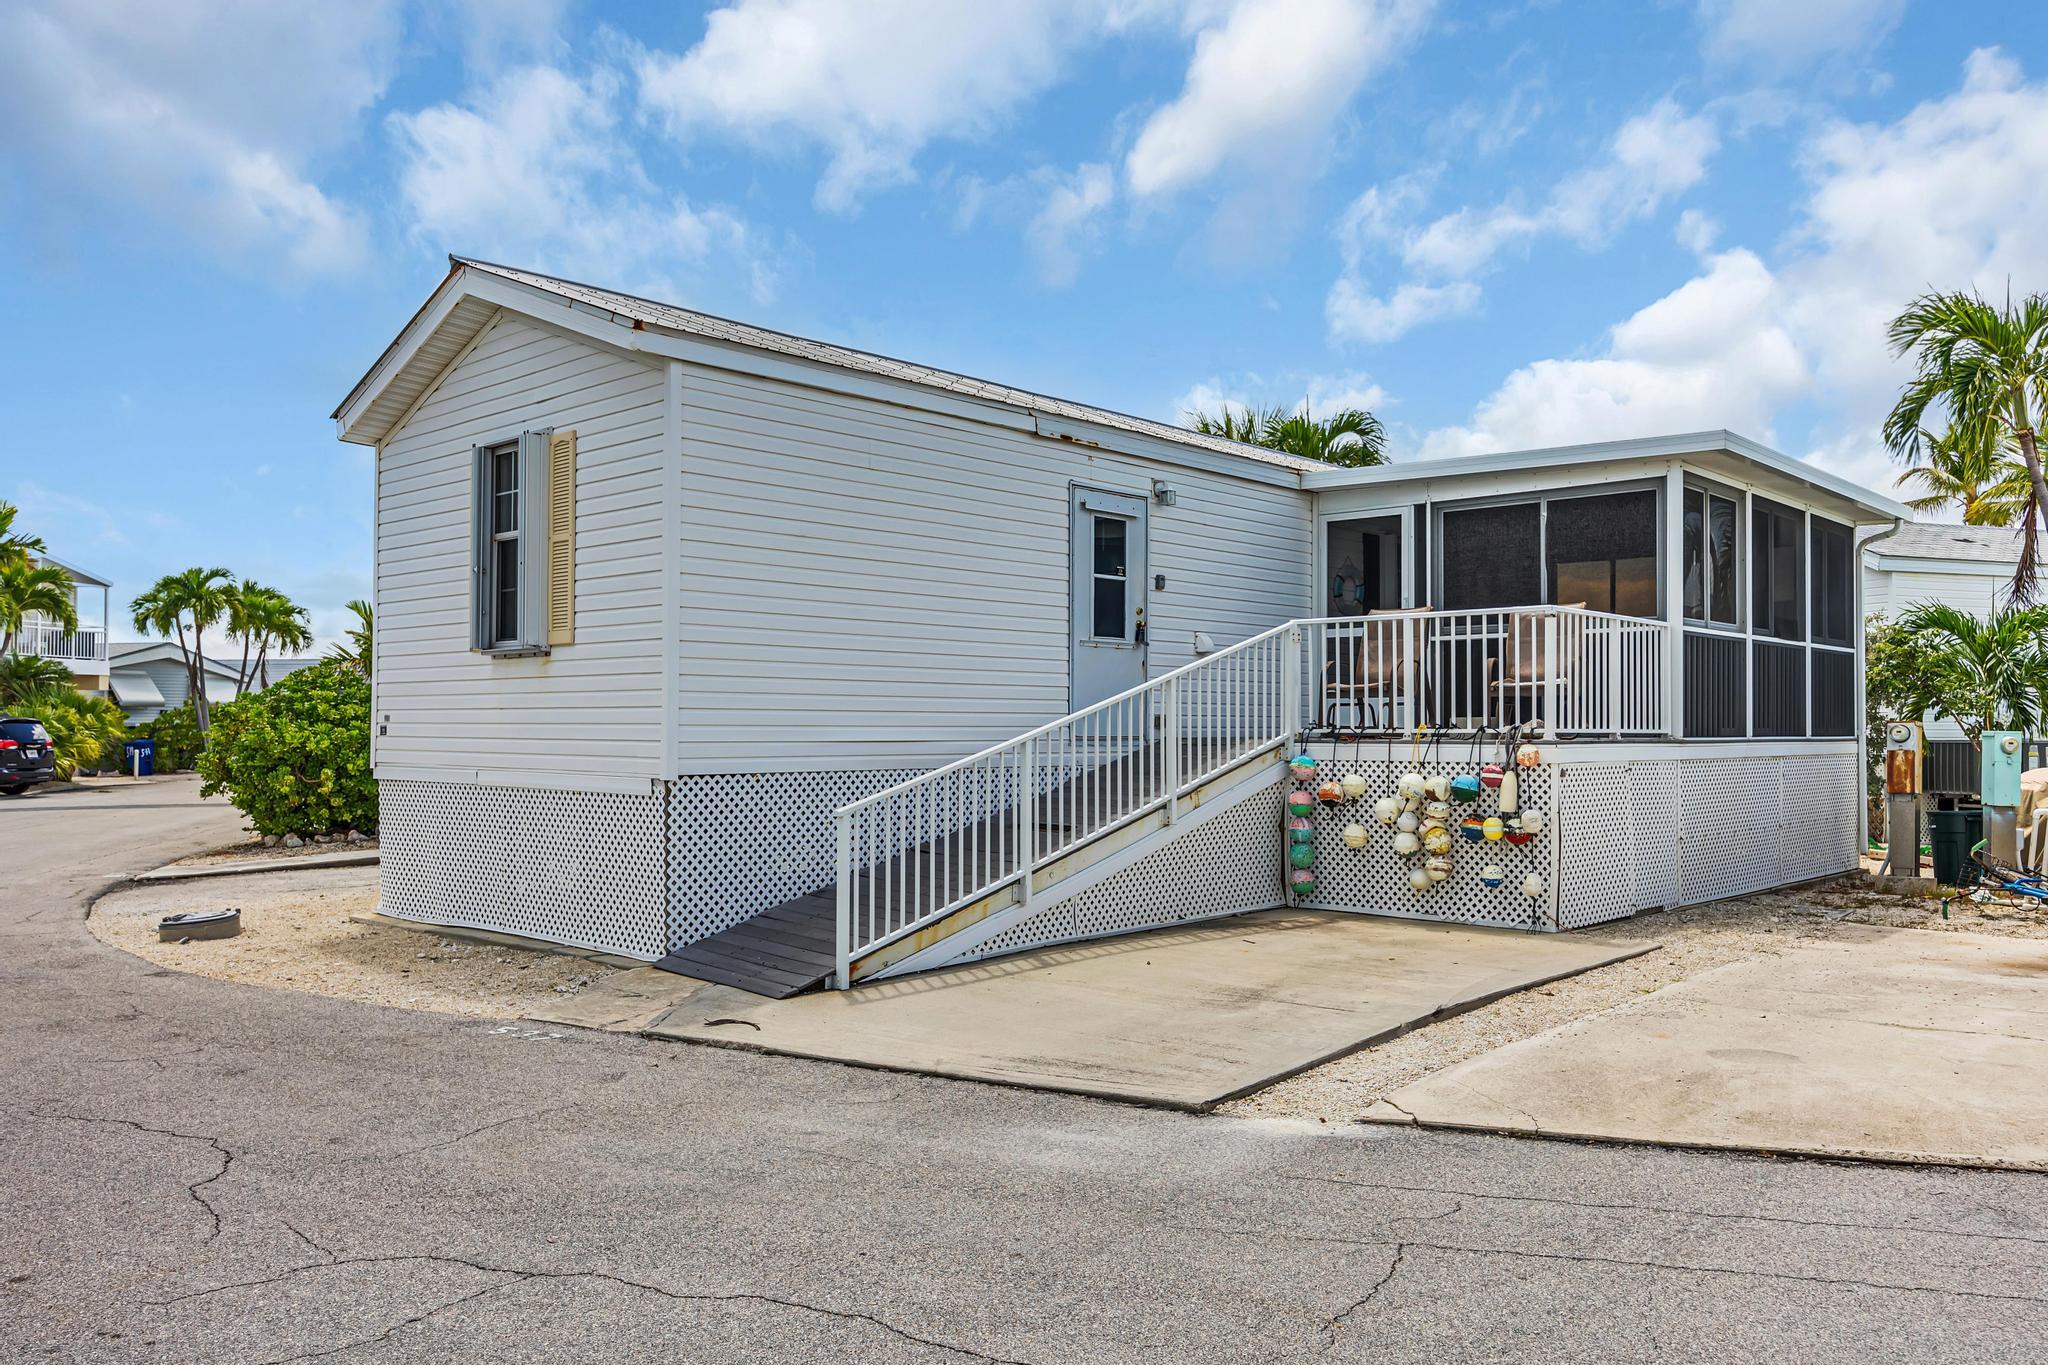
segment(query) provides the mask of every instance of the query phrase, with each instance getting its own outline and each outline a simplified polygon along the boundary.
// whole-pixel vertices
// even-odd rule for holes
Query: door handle
[[[1140,607],[1135,614],[1134,643],[1142,646],[1147,643],[1147,626],[1144,614],[1144,610]]]

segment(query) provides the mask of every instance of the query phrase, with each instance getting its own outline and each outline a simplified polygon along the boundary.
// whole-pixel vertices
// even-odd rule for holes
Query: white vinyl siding
[[[1866,615],[1881,613],[1891,620],[1912,605],[1924,602],[1942,602],[1982,616],[2001,606],[2013,572],[2011,565],[1987,565],[1984,573],[1940,573],[1881,569],[1864,565],[1865,590],[1863,607]]]
[[[429,770],[574,787],[582,780],[660,776],[664,689],[661,624],[663,377],[660,366],[503,314],[384,446],[378,468],[377,712],[390,720],[375,749],[379,770]],[[501,659],[470,652],[473,448],[551,427],[577,429],[576,643],[545,656]]]
[[[912,408],[689,364],[683,374],[682,562],[679,739],[682,772],[913,768],[938,764],[1056,718],[1068,711],[1069,485],[1150,497],[1155,476],[1178,490],[1178,505],[1150,507],[1150,573],[1167,576],[1164,592],[1144,583],[1153,676],[1191,660],[1197,629],[1225,645],[1306,612],[1310,574],[1307,494],[1174,467]]]

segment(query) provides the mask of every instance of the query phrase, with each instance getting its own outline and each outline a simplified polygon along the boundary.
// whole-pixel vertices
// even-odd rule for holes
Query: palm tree
[[[12,529],[19,509],[12,503],[0,500],[0,564],[25,564],[31,554],[46,554],[46,547],[40,538],[17,533]]]
[[[2011,446],[1989,448],[1971,443],[1967,437],[1953,428],[1939,436],[1922,431],[1915,448],[1921,462],[1906,469],[1895,482],[1901,487],[1917,484],[1926,491],[1922,496],[1904,499],[1916,511],[1935,512],[1959,505],[1965,525],[2009,527],[2026,502],[2030,484],[2024,465],[2010,456]]]
[[[2048,606],[2009,606],[1983,619],[1944,603],[1920,603],[1902,613],[1896,625],[1906,633],[1917,657],[1899,707],[1902,714],[1918,716],[1930,711],[1954,720],[1974,742],[1983,731],[2007,729],[2034,732],[2048,710]]]
[[[1973,292],[1923,294],[1891,322],[1888,335],[1895,354],[1913,356],[1917,370],[1884,423],[1884,440],[1902,459],[1912,455],[1929,410],[1944,409],[1952,427],[1971,449],[1998,448],[2009,442],[2016,446],[2028,481],[2018,514],[2024,534],[2009,596],[2014,606],[2032,602],[2037,588],[2038,536],[2043,518],[2048,516],[2048,489],[2037,441],[2040,417],[2048,406],[2048,298],[2038,293],[1997,309]]]
[[[373,646],[373,609],[370,603],[361,599],[354,599],[345,604],[346,609],[356,617],[358,624],[345,630],[350,644],[333,646],[328,657],[352,664],[367,676],[371,673]]]
[[[1313,416],[1307,398],[1294,410],[1277,407],[1263,410],[1253,406],[1237,407],[1227,403],[1215,414],[1190,409],[1185,415],[1186,425],[1201,433],[1273,449],[1306,459],[1350,467],[1385,464],[1385,430],[1373,413],[1360,409],[1345,409],[1320,418]]]
[[[78,624],[72,581],[64,570],[51,566],[30,563],[24,551],[19,561],[0,562],[0,656],[9,652],[16,634],[22,628],[29,613],[36,613],[59,622],[67,632],[76,631]]]
[[[197,728],[203,737],[210,726],[210,710],[204,687],[203,633],[225,615],[234,578],[226,568],[194,568],[162,577],[131,603],[132,623],[138,631],[170,637],[174,632],[186,663]],[[188,648],[186,632],[189,621],[192,640]]]
[[[250,609],[250,620],[255,632],[258,646],[254,667],[242,686],[254,681],[260,688],[268,688],[267,663],[273,644],[283,653],[297,654],[311,645],[313,637],[308,622],[308,613],[279,591],[272,589],[260,589]]]
[[[29,654],[0,655],[0,710],[17,709],[21,699],[28,694],[50,687],[72,687],[74,675],[65,663]]]

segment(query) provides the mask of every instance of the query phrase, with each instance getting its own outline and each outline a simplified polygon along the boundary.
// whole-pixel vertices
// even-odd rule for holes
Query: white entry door
[[[1077,487],[1071,494],[1071,708],[1077,710],[1146,682],[1147,499]]]

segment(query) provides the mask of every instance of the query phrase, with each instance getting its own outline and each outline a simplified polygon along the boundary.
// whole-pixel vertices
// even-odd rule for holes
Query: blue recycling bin
[[[130,775],[151,776],[154,772],[154,740],[145,738],[128,740],[124,742],[125,769]]]

